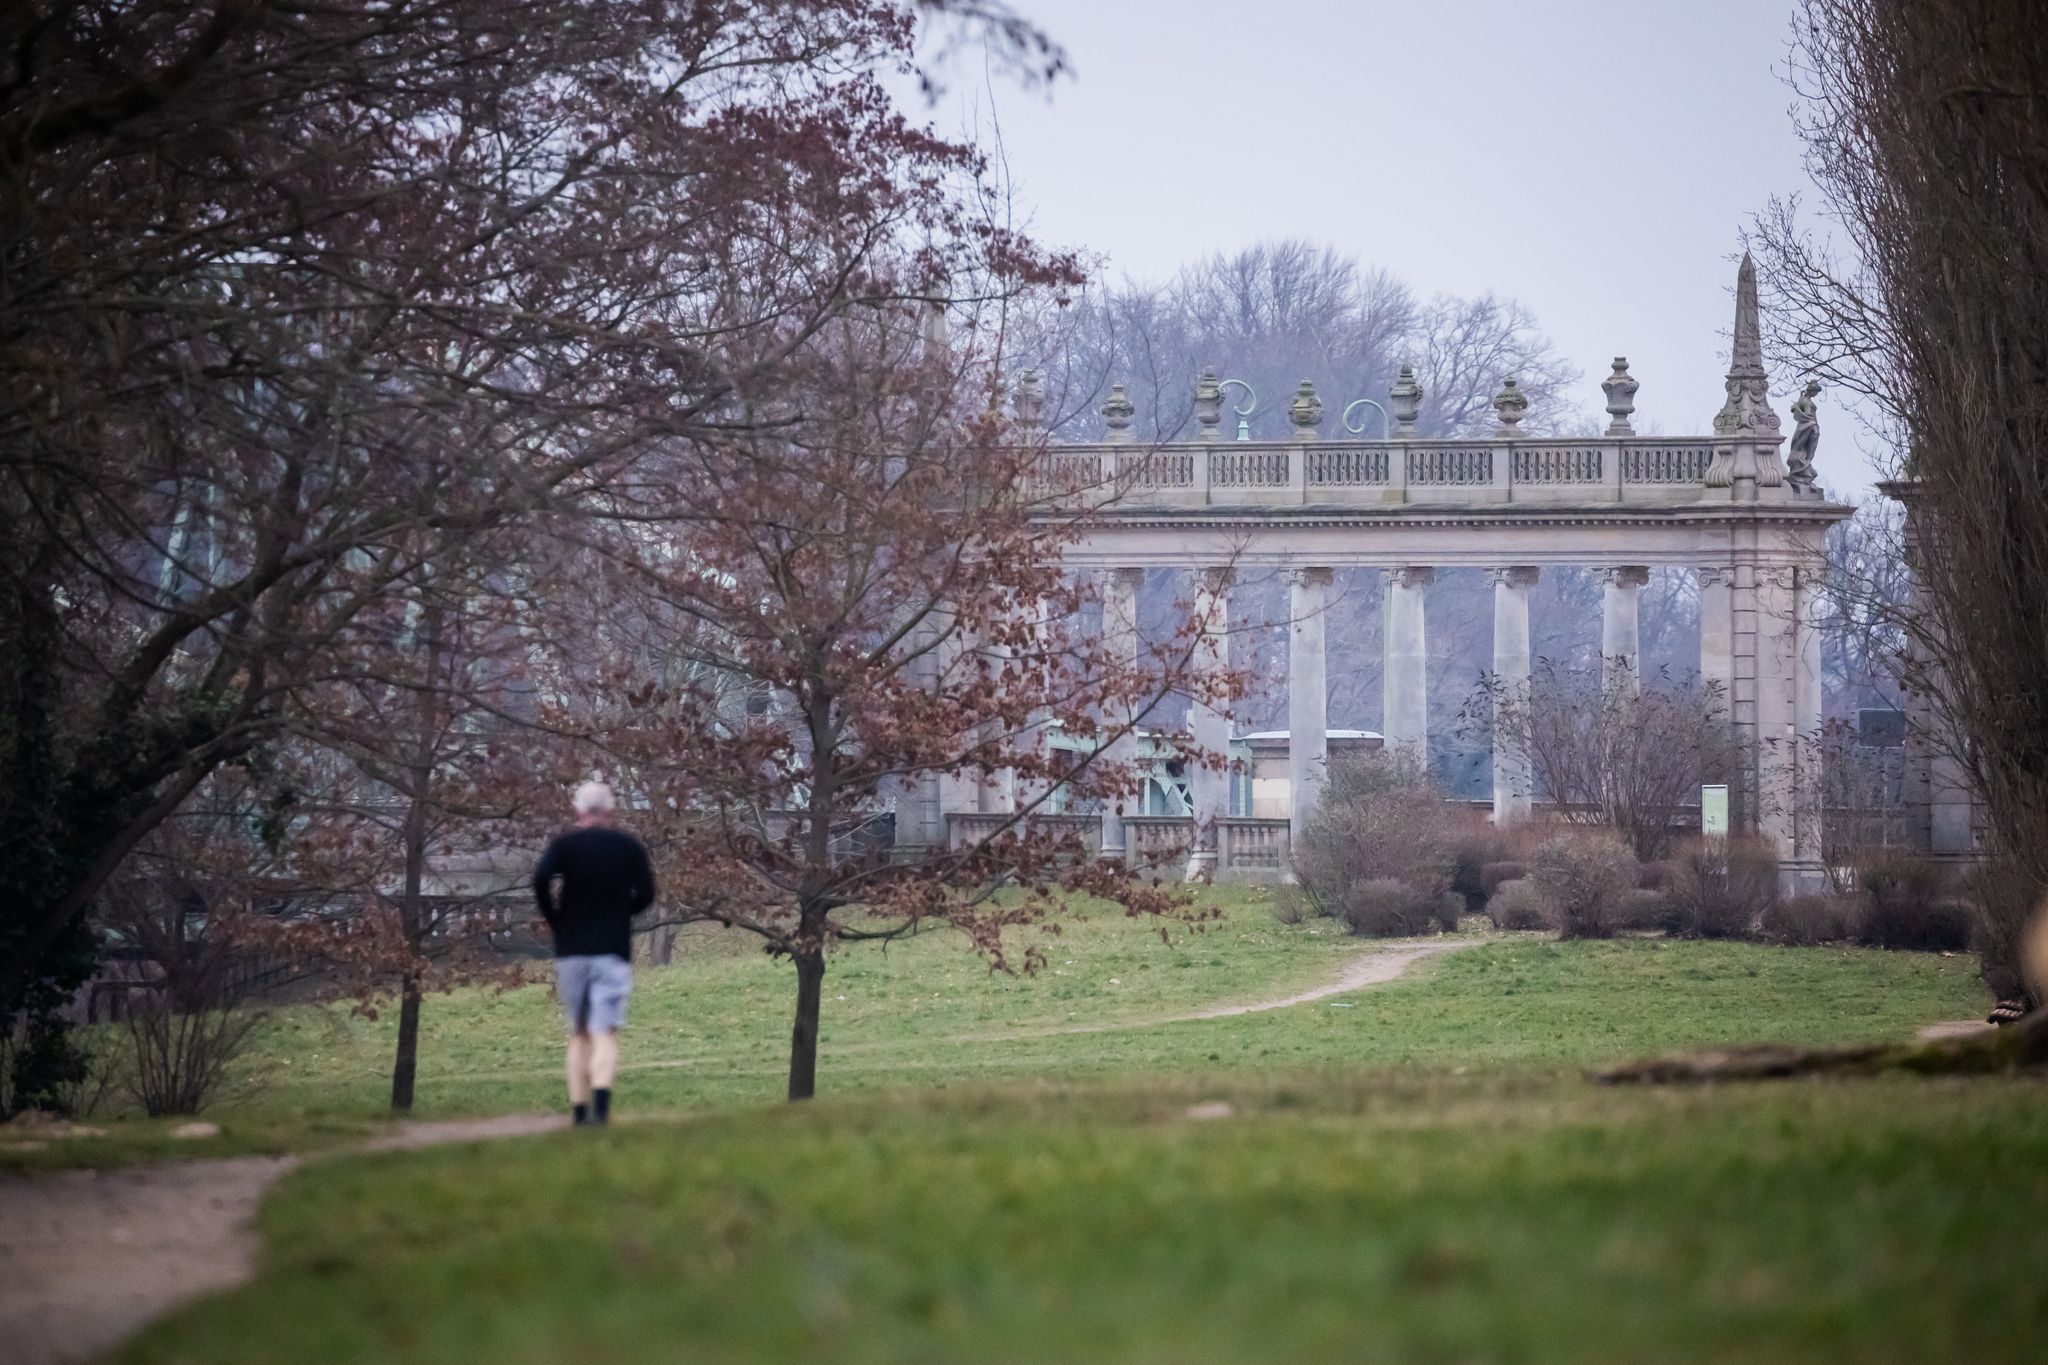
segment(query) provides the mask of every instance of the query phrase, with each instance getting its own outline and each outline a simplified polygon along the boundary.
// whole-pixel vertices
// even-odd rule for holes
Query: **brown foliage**
[[[1532,878],[1554,907],[1552,924],[1563,939],[1610,938],[1622,927],[1619,917],[1624,898],[1636,890],[1636,860],[1627,843],[1611,831],[1584,829],[1561,830],[1538,849],[1532,860]]]
[[[1452,886],[1457,847],[1467,831],[1417,764],[1382,750],[1334,762],[1319,806],[1293,851],[1295,870],[1303,894],[1325,915],[1344,915],[1352,889],[1370,881],[1394,881],[1410,888],[1415,919],[1424,920],[1435,913]]]
[[[1764,841],[1736,838],[1702,838],[1687,845],[1676,859],[1667,901],[1667,928],[1675,938],[1736,939],[1752,936],[1765,912],[1777,900],[1778,866],[1775,850]]]
[[[1860,910],[1860,902],[1854,897],[1832,894],[1793,896],[1773,903],[1764,910],[1760,922],[1760,935],[1768,941],[1791,946],[1809,946],[1847,941]]]
[[[1522,931],[1554,928],[1558,921],[1557,905],[1534,880],[1514,879],[1500,883],[1486,904],[1486,914],[1496,929]]]

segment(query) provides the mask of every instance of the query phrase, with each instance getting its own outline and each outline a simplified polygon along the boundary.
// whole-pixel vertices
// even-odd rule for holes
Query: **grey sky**
[[[1523,0],[1276,0],[1266,5],[1190,0],[1017,0],[1067,49],[1075,71],[1046,94],[996,83],[996,109],[1017,195],[1042,241],[1108,253],[1111,272],[1154,278],[1197,256],[1278,235],[1308,235],[1390,269],[1424,293],[1495,291],[1522,299],[1584,376],[1578,396],[1590,416],[1603,405],[1597,385],[1615,354],[1626,354],[1641,385],[1637,412],[1671,435],[1705,431],[1721,401],[1739,229],[1770,195],[1807,188],[1782,76],[1790,34],[1791,0]],[[1842,421],[1821,453],[1822,478],[1841,487],[1870,479]],[[978,115],[987,136],[986,94],[972,73],[954,68],[940,120]],[[1795,376],[1778,367],[1773,388],[1787,391]]]

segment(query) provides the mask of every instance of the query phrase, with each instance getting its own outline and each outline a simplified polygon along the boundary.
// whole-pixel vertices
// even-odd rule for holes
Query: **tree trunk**
[[[419,1024],[421,1005],[421,984],[417,973],[407,972],[403,977],[396,1053],[392,1078],[391,1106],[394,1111],[409,1112],[413,1106],[417,1061]]]
[[[798,983],[795,1020],[793,1028],[788,1097],[792,1101],[808,1099],[814,1095],[822,988],[825,965],[822,949],[798,952],[793,955]]]

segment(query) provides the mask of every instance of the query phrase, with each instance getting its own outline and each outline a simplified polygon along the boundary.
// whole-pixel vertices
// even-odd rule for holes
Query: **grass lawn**
[[[861,945],[833,958],[826,981],[819,1088],[824,1095],[1007,1082],[1040,1084],[1329,1068],[1568,1072],[1656,1050],[1741,1039],[1815,1043],[1907,1037],[1923,1022],[1980,1013],[1985,1002],[1972,959],[1937,955],[1646,940],[1559,944],[1535,935],[1492,937],[1456,954],[1423,962],[1397,983],[1275,1012],[1178,1023],[1153,1022],[1213,1004],[1268,999],[1325,982],[1378,943],[1352,938],[1327,921],[1280,925],[1257,890],[1211,891],[1227,917],[1198,935],[1177,929],[1163,944],[1157,928],[1109,910],[1073,920],[1046,942],[1049,968],[1033,976],[996,976],[950,932],[933,932],[885,949]],[[621,1112],[700,1111],[775,1102],[783,1088],[794,976],[742,940],[726,935],[693,939],[672,968],[639,970],[619,1087]],[[192,1156],[319,1147],[351,1138],[386,1114],[394,1018],[357,1019],[344,1007],[280,1010],[229,1096],[206,1115],[224,1129],[217,1140],[172,1142],[168,1124],[110,1121],[111,1137],[0,1154],[0,1167],[115,1163],[161,1155]],[[545,983],[501,993],[471,989],[426,1000],[416,1115],[441,1118],[559,1108],[560,1018]]]
[[[1458,1077],[1356,1071],[1138,1081],[1046,1091],[1025,1087],[851,1098],[620,1125],[611,1131],[317,1163],[293,1175],[263,1210],[267,1254],[256,1282],[156,1325],[115,1358],[139,1362],[720,1362],[1777,1361],[1933,1362],[2037,1359],[2048,1318],[2048,1092],[2038,1082],[1885,1080],[1649,1092],[1602,1090],[1575,1079],[1506,1072]],[[1228,1101],[1230,1118],[1190,1120],[1190,1102]]]
[[[944,933],[836,957],[827,978],[820,1102],[780,1106],[792,982],[786,967],[724,940],[696,941],[674,968],[640,973],[614,1129],[308,1163],[265,1204],[258,1278],[156,1324],[116,1356],[124,1362],[379,1362],[619,1365],[642,1361],[1963,1361],[2036,1358],[2048,1315],[2048,1087],[2037,1081],[1890,1079],[1652,1091],[1597,1088],[1582,1069],[1649,1051],[1735,1040],[1837,1041],[1909,1037],[1917,1025],[1982,1009],[1973,962],[1965,957],[1650,940],[1560,944],[1535,936],[1483,936],[1392,984],[1262,1014],[1166,1023],[1204,1005],[1272,998],[1327,981],[1373,945],[1319,924],[1281,926],[1251,892],[1226,892],[1223,924],[1170,942],[1114,914],[1085,918],[1049,945],[1050,969],[1032,978],[995,977]],[[308,1007],[279,1014],[248,1064],[244,1093],[212,1114],[238,1149],[330,1143],[371,1123],[383,1107],[392,1025]],[[433,997],[426,1008],[419,1112],[448,1116],[558,1107],[559,1024],[545,987]],[[161,1129],[122,1124],[106,1150],[128,1160],[162,1142]],[[72,1162],[73,1142],[23,1160]]]

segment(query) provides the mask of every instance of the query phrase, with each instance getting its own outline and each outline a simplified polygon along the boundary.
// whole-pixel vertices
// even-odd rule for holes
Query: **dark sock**
[[[608,1122],[611,1096],[610,1088],[599,1088],[593,1090],[593,1114],[595,1122],[601,1124]]]
[[[573,1123],[580,1126],[589,1123],[589,1105],[584,1103],[575,1103],[572,1107]]]

